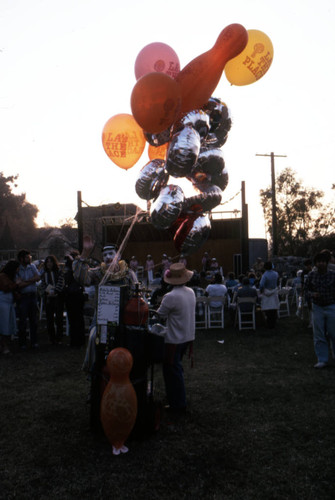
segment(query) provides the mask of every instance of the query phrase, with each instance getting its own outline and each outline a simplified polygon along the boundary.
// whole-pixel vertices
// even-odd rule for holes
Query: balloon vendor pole
[[[118,250],[117,250],[116,254],[103,277],[99,285],[103,285],[107,280],[109,275],[113,273],[115,270],[117,266],[123,251],[129,239],[132,230],[135,224],[138,220],[140,212],[142,212],[142,211],[138,206],[130,226],[128,229],[126,234]]]

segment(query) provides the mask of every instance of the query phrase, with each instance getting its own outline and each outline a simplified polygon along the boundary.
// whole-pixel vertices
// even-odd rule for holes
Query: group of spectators
[[[67,314],[71,347],[79,347],[85,344],[85,323],[84,319],[85,283],[86,277],[81,275],[82,271],[78,251],[73,251],[64,257],[64,262],[60,264],[54,255],[47,256],[40,266],[34,265],[29,250],[19,250],[16,260],[9,261],[0,271],[0,352],[6,354],[10,353],[9,340],[14,335],[18,335],[20,349],[24,350],[27,346],[27,321],[29,321],[30,344],[33,349],[38,348],[38,314],[41,308],[45,310],[47,330],[51,344],[62,343],[65,309]],[[238,297],[256,297],[269,328],[275,327],[279,305],[279,288],[287,284],[275,269],[271,261],[264,262],[259,258],[248,273],[235,277],[234,272],[229,272],[225,279],[216,258],[210,258],[206,252],[202,259],[200,272],[194,271],[188,286],[193,288],[195,295],[226,296],[232,319],[235,315],[235,310]],[[335,352],[335,253],[324,249],[311,259],[305,259],[304,266],[289,282],[292,287],[299,289],[300,302],[306,303],[309,310],[314,339],[314,347],[317,358],[316,369],[327,366],[329,355],[328,349],[329,343]],[[156,279],[160,286],[155,288],[150,298],[151,308],[159,308],[163,297],[170,291],[168,283],[164,277],[171,268],[172,260],[163,253]],[[148,274],[148,283],[156,283],[153,273],[156,266],[150,253],[146,258],[145,269]],[[139,263],[134,255],[128,264],[135,281]],[[178,262],[186,268],[187,264],[186,257],[181,255]],[[209,305],[214,308],[222,306],[214,302]],[[101,268],[99,264],[98,282],[101,278]],[[111,254],[116,255],[114,246]],[[242,307],[248,308],[248,303]],[[196,314],[202,314],[199,309]]]
[[[48,255],[40,265],[33,264],[30,251],[23,249],[18,252],[17,259],[8,261],[0,271],[0,321],[1,353],[10,354],[9,342],[12,337],[18,335],[19,346],[21,350],[27,349],[27,322],[29,322],[29,335],[31,349],[39,348],[38,329],[39,311],[44,307],[48,334],[51,344],[58,344],[62,342],[64,326],[64,313],[66,309],[69,326],[70,347],[82,347],[85,343],[85,328],[84,313],[85,289],[74,279],[72,265],[79,252],[74,251],[64,257],[64,263],[60,264],[54,255]]]
[[[280,276],[271,261],[264,262],[259,257],[251,270],[247,274],[242,274],[236,279],[234,272],[229,272],[227,278],[225,279],[220,268],[212,273],[208,271],[208,254],[204,254],[202,270],[198,272],[194,271],[192,279],[186,285],[194,289],[195,296],[203,295],[211,297],[226,296],[228,307],[232,321],[235,317],[236,305],[238,297],[255,297],[258,304],[263,314],[268,328],[274,329],[278,315],[280,289],[287,286],[291,287],[293,294],[296,290],[299,301],[298,314],[301,303],[305,303],[309,311],[310,325],[313,329],[314,348],[317,359],[316,368],[325,368],[328,364],[331,350],[334,358],[335,348],[335,253],[328,250],[323,250],[310,259],[305,259],[303,269],[297,271],[293,277]],[[157,307],[169,288],[163,279],[161,286],[155,289],[151,297],[152,307]],[[203,313],[203,305],[200,301],[197,305],[196,314],[200,317]],[[220,308],[222,303],[216,303],[214,299],[210,304],[211,309]],[[246,303],[240,306],[246,312],[251,305]]]

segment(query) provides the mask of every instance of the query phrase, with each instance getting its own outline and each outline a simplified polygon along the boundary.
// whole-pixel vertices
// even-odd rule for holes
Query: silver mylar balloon
[[[219,186],[221,190],[225,189],[228,183],[228,173],[226,169],[222,150],[215,148],[214,149],[202,150],[199,155],[197,163],[191,172],[188,178],[196,188],[203,192],[208,190],[208,186],[215,185]]]
[[[138,178],[136,182],[135,187],[136,192],[139,197],[146,200],[150,200],[156,198],[159,194],[162,187],[166,186],[169,178],[169,174],[165,171],[165,161],[161,159],[154,159],[146,164],[140,171]]]
[[[146,140],[150,145],[158,147],[170,141],[172,133],[172,127],[170,127],[170,128],[164,131],[157,134],[153,134],[145,132],[144,133],[145,138]]]
[[[226,142],[228,138],[228,132],[223,128],[218,128],[213,132],[209,132],[205,140],[205,144],[209,147],[213,147],[218,148],[223,146]]]
[[[188,125],[180,131],[173,135],[167,152],[166,169],[168,173],[174,177],[186,177],[191,171],[197,161],[200,149],[200,134],[190,126]]]
[[[225,167],[221,173],[217,175],[213,175],[211,179],[212,184],[213,184],[221,189],[221,191],[224,191],[228,185],[229,177],[227,169]]]
[[[210,128],[210,119],[209,114],[204,111],[205,110],[193,110],[188,113],[179,121],[173,126],[173,131],[176,132],[180,130],[184,127],[188,125],[192,126],[199,134],[202,139],[206,138]]]
[[[225,103],[219,99],[211,97],[203,109],[209,114],[210,120],[210,129],[208,134],[205,140],[205,144],[209,147],[222,147],[226,141],[228,136],[228,133],[231,127],[231,119],[229,111]]]
[[[181,188],[177,185],[168,185],[162,188],[158,197],[151,207],[151,224],[158,229],[168,229],[178,217],[180,213],[184,199],[184,194]]]
[[[206,215],[201,215],[195,218],[191,216],[186,216],[184,220],[181,223],[174,236],[174,243],[178,251],[186,255],[190,255],[194,253],[205,243],[209,236],[211,227],[210,218]]]
[[[204,172],[211,175],[217,175],[221,173],[225,166],[225,163],[223,153],[221,149],[214,148],[212,149],[202,150],[199,154],[197,163],[195,167]]]
[[[220,188],[216,186],[208,186],[208,190],[197,195],[185,199],[182,208],[182,212],[187,212],[189,211],[199,213],[208,212],[212,210],[221,203],[222,199],[222,192]]]

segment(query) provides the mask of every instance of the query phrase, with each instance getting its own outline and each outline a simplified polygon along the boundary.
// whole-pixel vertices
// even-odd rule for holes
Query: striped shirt
[[[335,272],[329,271],[323,274],[322,274],[317,271],[311,271],[307,276],[305,280],[304,287],[305,291],[310,292],[313,303],[319,306],[325,306],[335,304]],[[314,294],[319,294],[315,296]]]

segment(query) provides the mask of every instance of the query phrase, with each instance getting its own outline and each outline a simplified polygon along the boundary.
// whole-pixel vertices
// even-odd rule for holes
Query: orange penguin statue
[[[176,77],[175,81],[180,84],[181,90],[181,112],[184,114],[192,110],[200,108],[206,104],[219,82],[226,63],[231,59],[241,53],[246,46],[248,41],[248,32],[241,24],[231,24],[223,29],[212,48],[194,59],[184,67]]]
[[[137,397],[133,386],[129,378],[129,374],[133,364],[133,358],[130,352],[124,348],[115,348],[109,353],[106,363],[110,379],[104,391],[101,402],[101,421],[104,432],[108,440],[113,445],[113,454],[118,455],[121,453],[125,453],[129,450],[124,444],[134,426],[137,414]]]

